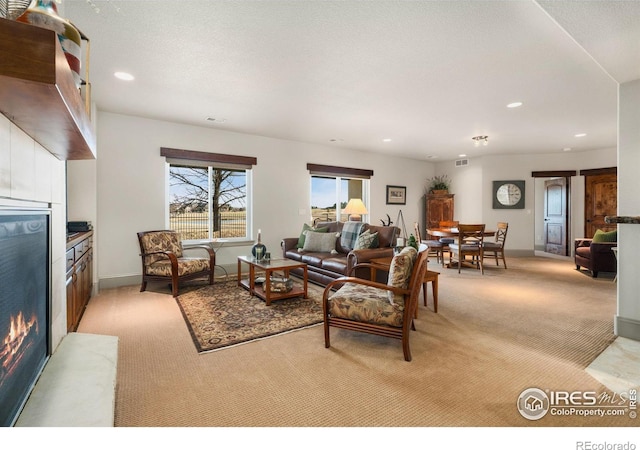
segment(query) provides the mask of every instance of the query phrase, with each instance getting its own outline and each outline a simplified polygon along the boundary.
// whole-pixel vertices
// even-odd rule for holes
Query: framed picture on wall
[[[386,185],[386,204],[390,204],[405,205],[406,203],[406,186],[398,186]]]

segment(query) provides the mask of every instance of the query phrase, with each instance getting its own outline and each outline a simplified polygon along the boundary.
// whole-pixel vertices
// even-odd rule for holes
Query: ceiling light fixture
[[[383,138],[383,142],[390,142],[393,140],[389,138],[385,138],[384,140]]]
[[[510,108],[516,108],[522,106],[523,103],[518,101],[519,102],[514,102],[507,104],[507,107]]]
[[[124,72],[115,72],[114,75],[117,78],[121,80],[127,81],[131,81],[135,79],[136,78],[132,75],[128,73]]]
[[[586,133],[578,133],[573,136],[577,137],[585,137],[586,135]]]
[[[472,137],[472,140],[474,140],[475,145],[477,148],[480,144],[481,143],[485,146],[489,145],[488,144],[488,136],[484,135],[480,135],[482,136],[476,136]]]

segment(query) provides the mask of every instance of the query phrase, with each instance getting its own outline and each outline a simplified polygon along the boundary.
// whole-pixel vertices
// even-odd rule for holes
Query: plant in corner
[[[448,192],[451,184],[451,181],[446,174],[444,175],[438,175],[431,178],[427,180],[428,188],[428,193],[433,193],[436,191],[441,191]]]

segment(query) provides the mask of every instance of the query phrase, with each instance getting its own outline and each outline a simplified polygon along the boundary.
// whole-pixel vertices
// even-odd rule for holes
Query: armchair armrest
[[[590,250],[592,254],[609,254],[609,253],[613,254],[612,248],[617,246],[617,242],[592,242],[590,246]]]
[[[206,245],[194,245],[192,246],[184,247],[182,252],[199,249],[207,251],[208,257],[209,258],[211,267],[215,266],[216,255],[215,252],[210,246]]]
[[[580,247],[587,247],[591,246],[592,238],[578,238],[574,240],[574,249],[576,249]]]

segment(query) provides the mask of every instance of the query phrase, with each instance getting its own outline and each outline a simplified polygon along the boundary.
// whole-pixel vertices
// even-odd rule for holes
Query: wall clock
[[[493,181],[493,209],[524,209],[525,199],[525,180],[507,180],[505,181]]]

